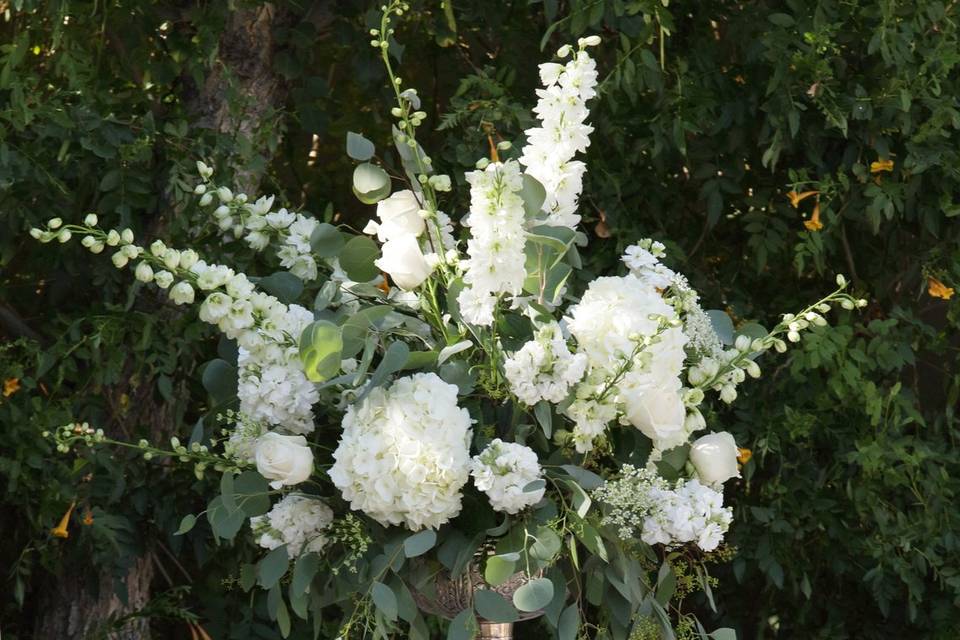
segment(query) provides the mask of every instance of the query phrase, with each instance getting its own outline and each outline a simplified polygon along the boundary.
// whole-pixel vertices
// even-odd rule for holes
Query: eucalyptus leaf
[[[380,167],[367,162],[356,166],[353,175],[353,192],[362,203],[369,204],[374,204],[389,195],[391,188],[391,181],[389,175]]]
[[[323,382],[335,376],[340,372],[342,359],[343,341],[341,328],[329,321],[319,320],[312,323],[305,328],[300,338],[299,352],[304,372],[308,380],[315,382]]]
[[[360,134],[348,131],[346,137],[346,150],[349,157],[355,160],[363,162],[372,158],[375,152],[375,147],[373,143]]]
[[[496,591],[485,589],[474,592],[474,608],[477,614],[485,620],[500,623],[508,623],[513,622],[519,619],[519,614],[514,606]]]
[[[553,597],[554,593],[554,585],[548,578],[536,578],[519,587],[513,596],[513,602],[515,607],[519,610],[525,612],[533,612],[541,610],[549,604]]]

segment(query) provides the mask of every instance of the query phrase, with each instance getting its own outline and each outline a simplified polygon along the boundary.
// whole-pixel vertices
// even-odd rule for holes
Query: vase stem
[[[513,640],[513,623],[497,623],[482,621],[480,624],[479,640]]]

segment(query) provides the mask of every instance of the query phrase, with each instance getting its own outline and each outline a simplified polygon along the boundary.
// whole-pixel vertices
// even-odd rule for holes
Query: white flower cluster
[[[732,520],[732,509],[723,507],[723,494],[702,484],[697,480],[679,481],[672,487],[664,480],[648,469],[638,469],[630,465],[624,465],[617,479],[609,480],[593,492],[594,498],[610,507],[602,522],[617,528],[620,539],[632,540],[639,536],[647,544],[661,544],[672,547],[694,542],[704,551],[713,551],[718,547]]]
[[[267,514],[250,518],[251,528],[260,546],[271,550],[286,544],[289,557],[295,558],[303,553],[322,551],[329,539],[323,533],[333,521],[335,515],[326,503],[316,498],[290,494],[275,504]]]
[[[410,529],[436,528],[457,515],[461,509],[461,490],[469,476],[469,444],[471,436],[471,420],[468,412],[457,405],[457,387],[446,383],[434,373],[422,373],[397,379],[389,389],[375,388],[364,400],[348,407],[342,423],[343,431],[339,445],[333,455],[335,462],[328,474],[354,510],[362,511],[385,526],[403,524]]]
[[[573,159],[576,153],[584,153],[589,144],[589,136],[594,127],[584,124],[589,114],[585,103],[596,95],[597,74],[595,61],[587,54],[585,47],[599,44],[599,37],[591,36],[580,40],[580,48],[566,64],[548,63],[540,64],[540,77],[544,88],[537,90],[538,102],[534,110],[540,121],[540,126],[526,131],[527,143],[523,149],[520,161],[526,168],[527,173],[544,185],[547,194],[542,209],[546,214],[545,224],[575,228],[581,219],[576,213],[586,166],[582,161]],[[557,53],[562,59],[570,54],[572,48],[566,45]]]
[[[215,185],[209,182],[213,170],[202,162],[197,162],[197,168],[203,181],[195,187],[194,193],[200,196],[200,206],[215,206],[212,214],[221,233],[228,234],[244,239],[254,251],[261,251],[272,243],[279,245],[277,252],[281,265],[303,281],[314,281],[318,275],[318,266],[310,245],[311,237],[318,224],[316,219],[282,208],[272,212],[275,196],[263,196],[250,203],[245,193],[234,194],[228,187]]]
[[[315,386],[306,377],[295,351],[291,346],[282,359],[262,361],[243,348],[239,349],[238,366],[239,373],[238,396],[240,403],[240,412],[255,420],[282,427],[287,433],[304,434],[312,432],[315,428],[312,407],[320,398]]]
[[[680,377],[684,366],[686,338],[679,326],[676,312],[651,283],[633,274],[619,277],[601,277],[592,282],[578,304],[569,309],[565,322],[572,336],[576,339],[579,353],[585,355],[589,364],[588,377],[576,388],[574,401],[563,412],[575,422],[573,437],[578,452],[592,450],[594,439],[618,416],[640,429],[658,445],[678,444],[690,431]]]
[[[467,173],[466,178],[470,185],[471,202],[470,211],[463,221],[463,225],[470,228],[471,234],[467,247],[469,258],[461,262],[467,286],[458,297],[463,317],[472,324],[485,326],[493,322],[493,308],[499,294],[518,295],[521,291],[526,277],[524,247],[526,241],[523,201],[519,194],[522,187],[522,176],[519,164],[515,160],[503,163],[495,162],[487,165],[485,169]]]
[[[515,395],[526,404],[533,405],[542,400],[558,403],[565,399],[573,386],[584,376],[588,357],[582,353],[571,353],[563,336],[559,325],[554,322],[540,328],[536,333],[533,340],[528,341],[523,347],[505,360],[504,367],[506,376]]]
[[[479,455],[472,457],[471,472],[476,486],[487,495],[494,510],[514,514],[537,503],[543,498],[545,491],[544,486],[525,492],[525,488],[533,482],[542,478],[542,471],[536,453],[528,447],[515,443],[507,443],[495,438]]]

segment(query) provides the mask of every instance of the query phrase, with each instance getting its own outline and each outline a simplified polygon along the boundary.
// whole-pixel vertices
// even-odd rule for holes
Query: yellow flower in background
[[[71,515],[77,502],[73,500],[57,526],[51,530],[51,534],[55,537],[62,538],[68,538],[69,536],[68,526]]]
[[[940,298],[944,300],[949,300],[954,294],[954,289],[945,285],[945,284],[938,279],[932,276],[928,276],[928,293],[931,297]]]
[[[791,203],[794,208],[798,208],[801,201],[809,197],[819,194],[819,191],[813,190],[800,193],[795,191],[791,191],[786,194]]]
[[[805,228],[810,231],[818,231],[824,227],[820,219],[820,205],[818,200],[815,206],[812,215],[810,219],[804,221]]]
[[[882,172],[892,172],[894,164],[893,160],[887,159],[875,161],[870,164],[870,172],[874,174]]]
[[[746,464],[752,457],[752,451],[747,448],[738,448],[737,461],[742,465]]]
[[[15,378],[9,378],[4,381],[3,388],[3,397],[9,397],[18,391],[21,387],[19,379]]]

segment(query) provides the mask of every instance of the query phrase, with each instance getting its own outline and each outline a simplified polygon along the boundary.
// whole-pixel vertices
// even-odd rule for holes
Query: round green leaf
[[[345,244],[344,235],[333,225],[326,223],[319,223],[311,235],[310,243],[312,251],[321,258],[329,258],[336,257],[340,252]]]
[[[238,385],[238,379],[236,367],[221,359],[214,359],[205,366],[202,376],[202,383],[204,387],[218,404],[226,403],[236,397]]]
[[[353,190],[358,199],[367,204],[373,204],[389,195],[391,187],[391,181],[389,175],[380,167],[367,162],[357,166],[353,174]]]
[[[374,582],[371,591],[372,600],[379,611],[388,619],[392,621],[396,621],[398,614],[398,603],[395,595],[390,587],[380,582]]]
[[[519,553],[511,553],[491,556],[487,558],[484,574],[485,581],[492,586],[498,586],[510,578],[516,571],[516,562],[519,558]]]
[[[518,620],[519,615],[515,608],[505,598],[495,591],[486,589],[475,592],[474,597],[474,606],[477,613],[481,618],[491,622],[508,623]]]
[[[309,324],[300,337],[300,356],[306,377],[310,380],[316,382],[322,382],[331,378],[339,373],[341,366],[343,343],[342,335],[340,327],[328,321],[319,320]]]
[[[514,594],[513,598],[513,602],[518,610],[526,612],[533,612],[538,611],[548,605],[553,597],[554,589],[553,584],[548,578],[537,578],[520,587]]]
[[[174,535],[183,535],[190,531],[194,526],[196,522],[196,516],[192,514],[188,514],[182,519],[178,529]]]
[[[340,265],[350,279],[356,282],[367,282],[377,277],[381,273],[374,263],[380,256],[379,248],[373,240],[364,236],[356,236],[345,244],[339,258]]]
[[[403,541],[404,551],[407,558],[411,558],[419,556],[430,550],[436,543],[437,537],[435,531],[428,529],[410,536]]]

